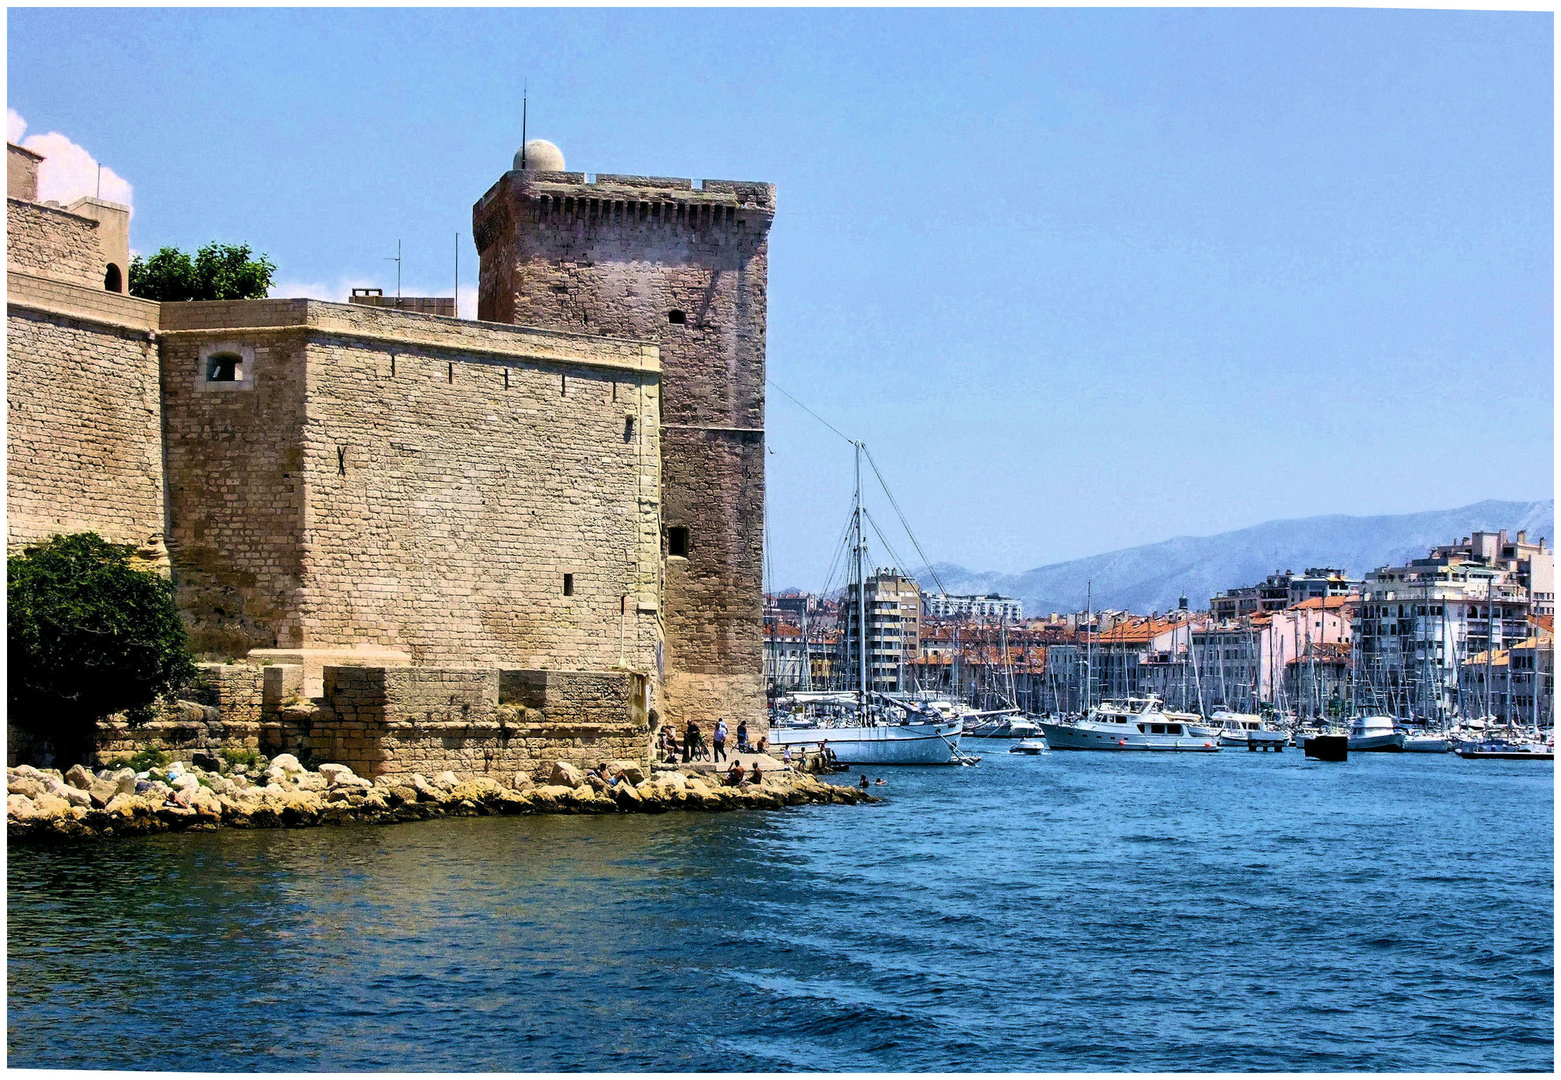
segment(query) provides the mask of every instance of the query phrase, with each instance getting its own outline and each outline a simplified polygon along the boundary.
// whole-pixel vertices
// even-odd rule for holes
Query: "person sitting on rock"
[[[664,763],[677,763],[678,746],[676,738],[670,726],[666,726],[661,729],[660,746]]]
[[[587,774],[586,781],[595,791],[605,792],[613,785],[608,773],[608,768],[605,762],[600,762],[596,768]]]
[[[727,774],[727,783],[731,786],[735,787],[740,785],[744,779],[745,771],[740,761],[733,760]]]
[[[763,781],[763,775],[760,763],[756,761],[753,766],[750,779],[754,785],[761,785]]]

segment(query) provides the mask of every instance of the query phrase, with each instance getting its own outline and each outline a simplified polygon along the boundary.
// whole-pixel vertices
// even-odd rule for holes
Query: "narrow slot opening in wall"
[[[686,313],[680,310],[674,309],[668,312],[668,320],[670,324],[681,325],[686,325]]]
[[[454,365],[452,361],[448,365],[448,383],[453,384]]]
[[[667,534],[668,556],[687,558],[689,549],[689,529],[685,527],[668,527]]]
[[[618,399],[618,383],[614,380],[612,383],[612,399],[615,403]]]
[[[563,596],[574,596],[574,578],[573,574],[567,573],[563,575]]]
[[[510,389],[510,369],[506,368],[503,371],[503,379],[504,389],[506,390]]]
[[[625,419],[624,434],[624,441],[627,443],[633,441],[634,436],[635,420],[633,416],[627,416]]]
[[[561,373],[560,380],[560,390],[561,396],[567,396],[567,375]]]

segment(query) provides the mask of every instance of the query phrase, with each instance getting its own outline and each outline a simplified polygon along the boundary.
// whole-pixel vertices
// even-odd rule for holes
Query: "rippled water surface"
[[[1168,1070],[1550,1070],[1553,1064],[1552,769],[1540,763],[1365,755],[1331,766],[1284,754],[1012,756],[990,742],[978,768],[888,770],[887,804],[747,814],[463,819],[398,826],[165,836],[64,850],[12,849],[8,867],[8,1045],[10,1066],[208,1070]]]

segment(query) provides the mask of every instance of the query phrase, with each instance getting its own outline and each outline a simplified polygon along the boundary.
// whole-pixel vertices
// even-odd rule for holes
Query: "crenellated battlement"
[[[775,185],[757,182],[652,177],[631,175],[511,170],[495,183],[473,207],[474,239],[481,253],[497,240],[517,217],[536,224],[559,223],[594,225],[642,225],[700,230],[728,226],[740,229],[767,229],[775,213]]]

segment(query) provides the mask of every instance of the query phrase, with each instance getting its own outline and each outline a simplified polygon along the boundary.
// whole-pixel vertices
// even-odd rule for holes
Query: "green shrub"
[[[58,761],[66,763],[90,760],[97,720],[123,711],[133,725],[150,720],[155,702],[184,686],[195,674],[170,582],[154,573],[135,569],[130,563],[132,548],[110,544],[92,532],[58,537],[8,558],[8,700],[11,722],[53,744]]]
[[[220,748],[218,754],[227,767],[225,771],[230,771],[235,768],[242,766],[252,772],[264,769],[268,763],[268,759],[257,751],[251,748]]]

